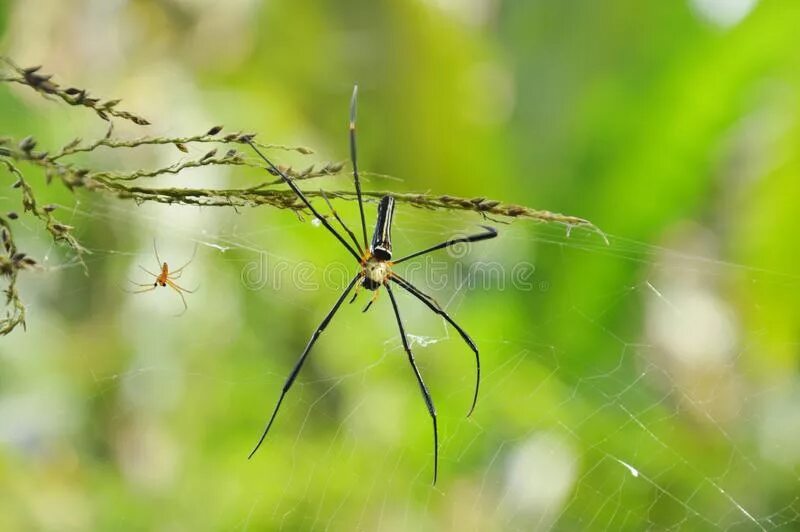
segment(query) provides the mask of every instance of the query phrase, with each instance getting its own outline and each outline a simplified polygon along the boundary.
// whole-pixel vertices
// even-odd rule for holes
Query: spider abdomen
[[[390,260],[392,256],[391,229],[394,207],[394,197],[386,195],[382,197],[378,206],[378,211],[375,229],[371,246],[371,252],[377,258],[384,261]]]

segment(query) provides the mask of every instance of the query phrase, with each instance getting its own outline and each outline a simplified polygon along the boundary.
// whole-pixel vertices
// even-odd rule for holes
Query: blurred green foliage
[[[501,238],[472,247],[464,257],[441,257],[449,272],[495,260],[508,280],[515,265],[534,265],[533,285],[434,286],[420,269],[411,278],[439,299],[480,345],[485,379],[474,418],[464,420],[474,375],[471,354],[456,335],[409,296],[399,299],[416,354],[440,414],[440,483],[431,488],[430,421],[403,354],[386,296],[367,314],[346,305],[321,338],[260,453],[246,460],[289,370],[337,292],[322,279],[326,264],[347,259],[332,238],[289,211],[142,205],[44,183],[38,172],[24,168],[43,202],[53,202],[89,251],[87,277],[70,251],[54,246],[35,220],[19,219],[15,234],[46,268],[21,275],[29,327],[0,340],[0,530],[359,529],[401,530],[796,529],[800,520],[800,425],[797,365],[800,326],[796,248],[800,130],[800,4],[791,0],[577,1],[490,1],[297,2],[77,1],[16,0],[0,4],[1,52],[26,65],[42,63],[59,78],[115,99],[154,122],[149,134],[197,134],[220,122],[232,130],[258,131],[261,141],[313,146],[316,155],[278,154],[281,163],[298,165],[347,159],[347,106],[352,83],[360,83],[359,159],[362,169],[396,178],[371,176],[364,187],[494,198],[588,218],[611,236],[608,246],[594,233],[528,222],[499,225]],[[92,114],[44,100],[19,87],[0,85],[0,135],[35,136],[45,147],[104,135],[106,126]],[[411,251],[486,222],[477,214],[429,212],[406,208],[396,214],[395,248]],[[154,269],[153,238],[164,261],[181,264],[199,241],[199,254],[181,283],[193,289],[187,314],[177,319],[181,301],[166,289],[134,296],[123,291],[127,279],[147,281],[137,264]],[[109,169],[151,168],[182,156],[173,147],[94,153],[86,163]],[[165,186],[242,186],[264,180],[254,169],[206,169],[156,181]],[[285,266],[281,284],[253,287],[248,274]],[[0,211],[20,210],[17,190],[3,188]],[[344,176],[316,180],[307,187],[346,188],[351,182]],[[357,211],[350,201],[335,205],[355,229]],[[134,126],[119,125],[119,136],[141,134]],[[301,287],[306,265],[315,290]]]

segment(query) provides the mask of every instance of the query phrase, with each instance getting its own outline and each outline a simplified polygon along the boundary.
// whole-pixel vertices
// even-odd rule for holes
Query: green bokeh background
[[[272,152],[280,163],[298,165],[347,159],[347,109],[352,83],[360,83],[359,152],[361,167],[377,174],[363,184],[368,190],[421,191],[490,198],[586,217],[608,234],[609,242],[589,231],[523,221],[499,224],[500,238],[473,246],[463,257],[440,256],[449,273],[491,260],[502,265],[505,284],[431,287],[422,270],[411,277],[443,303],[481,346],[484,376],[478,410],[465,420],[474,374],[471,355],[454,331],[405,294],[399,300],[419,362],[440,414],[440,481],[433,489],[430,422],[403,353],[386,296],[367,314],[346,305],[318,343],[266,443],[253,460],[245,460],[294,361],[337,294],[321,273],[327,264],[348,258],[328,234],[288,211],[142,205],[44,183],[41,174],[23,166],[43,200],[60,204],[59,215],[90,250],[87,277],[70,252],[53,245],[35,220],[22,217],[16,225],[22,246],[47,266],[23,275],[20,286],[29,311],[28,327],[0,340],[0,530],[487,530],[796,529],[800,524],[800,432],[798,235],[800,198],[800,4],[792,0],[570,1],[298,1],[13,0],[0,3],[0,47],[20,64],[42,64],[61,81],[86,88],[152,120],[146,135],[197,134],[220,122],[230,130],[258,131],[261,141],[311,146],[314,156]],[[36,137],[46,148],[105,134],[105,126],[93,114],[44,100],[23,87],[0,86],[0,135]],[[432,244],[484,222],[477,214],[422,211],[400,204],[394,230],[397,253]],[[145,281],[137,263],[153,269],[152,239],[165,260],[178,265],[199,250],[181,283],[197,290],[182,317],[178,297],[166,290],[134,296],[121,290],[128,278]],[[169,148],[101,152],[82,161],[99,169],[151,168],[183,157]],[[169,186],[244,186],[264,179],[255,169],[196,171],[157,181]],[[242,278],[255,265],[289,270],[254,290]],[[20,210],[11,176],[0,174],[0,210]],[[528,289],[508,282],[515,265],[536,267]],[[352,183],[344,174],[307,185],[346,190]],[[354,228],[358,213],[349,201],[336,205]],[[311,266],[311,290],[290,276]],[[144,132],[121,123],[115,134],[130,137]]]

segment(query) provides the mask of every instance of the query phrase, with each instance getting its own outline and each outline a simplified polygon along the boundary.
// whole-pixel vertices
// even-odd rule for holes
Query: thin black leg
[[[334,208],[328,198],[324,191],[320,188],[320,193],[333,215],[345,231],[350,237],[359,253],[363,256],[364,254],[363,250],[357,240],[355,235],[345,223]]]
[[[406,352],[423,396],[433,424],[434,440],[434,470],[433,485],[435,485],[438,477],[438,437],[437,418],[434,405],[428,390],[417,367],[411,350],[409,346],[404,328],[399,312],[396,300],[389,284],[384,285],[388,292],[394,311],[399,329],[404,349]]]
[[[469,236],[452,239],[423,250],[411,254],[402,258],[393,261],[394,265],[405,261],[434,251],[452,246],[459,243],[463,243],[474,242],[493,238],[497,236],[497,232],[494,228],[487,226],[480,226],[486,230],[485,232]]]
[[[354,180],[357,198],[359,206],[363,238],[364,248],[368,248],[365,218],[357,162],[356,127],[357,101],[358,85],[355,85],[353,91],[351,100],[349,129],[350,135],[350,149]]]
[[[441,307],[436,300],[424,293],[414,286],[408,281],[393,272],[390,279],[395,282],[422,302],[437,314],[441,316],[451,325],[456,329],[464,341],[475,354],[476,366],[476,379],[472,404],[467,415],[468,418],[474,411],[478,397],[481,373],[480,358],[479,351],[477,347],[470,337]]]
[[[304,194],[290,178],[267,158],[255,145],[252,141],[247,141],[251,148],[266,162],[270,169],[282,178],[301,200],[305,205],[327,230],[335,236],[339,241],[356,259],[360,263],[362,258],[352,247],[330,224],[327,219],[320,214],[312,205]]]
[[[312,347],[331,320],[352,288],[361,277],[361,272],[353,278],[353,279],[337,300],[332,308],[312,335],[303,352],[284,384],[281,394],[268,423],[258,442],[247,458],[250,459],[260,447],[267,435],[275,419],[279,409],[285,396],[293,384],[308,356]]]

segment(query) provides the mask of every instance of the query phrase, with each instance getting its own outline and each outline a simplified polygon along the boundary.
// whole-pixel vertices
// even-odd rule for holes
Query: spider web
[[[215,501],[202,522],[215,528],[334,529],[710,529],[770,530],[794,528],[799,520],[796,380],[765,379],[758,365],[760,331],[749,331],[720,287],[750,284],[796,286],[798,277],[727,262],[701,252],[707,233],[689,225],[655,246],[609,234],[609,243],[587,231],[523,222],[499,226],[501,238],[476,244],[425,268],[444,268],[446,283],[433,290],[425,271],[415,269],[407,277],[440,302],[481,348],[483,376],[477,411],[465,418],[474,383],[474,360],[456,332],[401,290],[395,290],[418,363],[438,409],[440,429],[440,482],[432,489],[432,449],[430,421],[404,355],[387,297],[382,296],[366,315],[360,311],[368,296],[342,308],[321,338],[287,398],[270,435],[252,462],[245,460],[305,342],[354,268],[321,227],[286,212],[230,211],[97,201],[63,206],[91,246],[86,278],[78,264],[46,252],[48,270],[21,285],[30,298],[29,332],[4,340],[3,373],[15,376],[0,403],[0,438],[21,449],[36,449],[46,464],[60,456],[56,442],[73,442],[84,468],[101,471],[107,459],[117,466],[90,486],[118,489],[121,501],[165,510],[160,522],[191,523],[197,501]],[[420,211],[401,205],[393,227],[397,254],[473,229],[481,220],[475,215]],[[151,238],[156,237],[162,260],[179,265],[200,249],[180,285],[201,290],[188,296],[189,313],[176,320],[181,301],[166,289],[138,296],[125,293],[125,278],[146,282],[136,264],[155,269]],[[88,487],[68,496],[49,485],[41,490],[45,501],[77,500],[76,509],[61,512],[79,523],[91,523],[98,497]],[[590,290],[591,272],[633,268],[638,276]],[[60,315],[58,299],[88,302],[79,316]],[[524,284],[510,276],[518,265],[533,267]],[[358,218],[352,204],[336,205],[352,225]],[[92,227],[113,228],[115,239],[105,239]],[[486,265],[502,264],[501,275],[486,275]],[[263,284],[253,283],[253,271],[269,272]],[[12,480],[19,498],[27,501],[26,488]],[[164,502],[142,502],[143,494],[155,495]],[[375,203],[367,203],[368,220],[374,216]]]
[[[28,305],[28,332],[17,331],[0,344],[0,529],[153,529],[530,530],[675,529],[794,530],[800,521],[797,364],[766,356],[765,340],[787,325],[759,319],[775,290],[796,291],[798,276],[722,260],[719,232],[684,223],[651,245],[611,233],[607,244],[595,233],[527,222],[499,226],[500,238],[401,266],[400,272],[439,301],[482,349],[481,393],[474,416],[466,418],[474,384],[474,357],[457,333],[400,289],[395,290],[416,358],[439,412],[440,482],[431,488],[433,457],[430,421],[405,356],[386,294],[364,315],[367,293],[342,308],[321,338],[285,402],[270,435],[252,462],[246,460],[298,355],[355,268],[321,227],[287,212],[155,206],[86,198],[80,200],[59,206],[59,216],[90,249],[87,277],[77,260],[47,245],[36,223],[23,216],[17,223],[24,249],[46,266],[21,278],[20,289]],[[212,99],[172,53],[137,59],[132,83],[113,74],[136,51],[103,36],[127,35],[137,22],[113,2],[91,2],[91,10],[22,2],[12,25],[18,50],[34,58],[59,67],[65,77],[81,63],[95,66],[94,90],[124,97],[133,107],[166,117],[175,134],[204,130],[219,120],[248,124],[251,117],[229,112],[241,103],[241,89]],[[473,214],[422,211],[399,204],[393,233],[398,255],[490,223]],[[228,63],[224,42],[234,42],[253,15],[245,1],[227,4],[224,14],[197,3],[220,32],[187,45],[203,62]],[[138,264],[155,272],[154,238],[162,259],[177,266],[199,252],[178,283],[197,292],[188,295],[189,312],[176,319],[183,305],[170,289],[130,295],[128,280],[150,282]],[[193,172],[171,182],[179,186],[218,186],[221,172]],[[358,216],[354,204],[336,203],[356,234]],[[81,48],[65,46],[60,34],[82,35]],[[323,186],[350,189],[348,178],[334,178]],[[305,124],[301,139],[319,135],[318,125]],[[798,346],[788,341],[779,347],[795,360]],[[374,220],[375,203],[367,203],[367,220]],[[17,195],[9,193],[5,204],[17,206]],[[64,117],[74,132],[86,129]],[[280,124],[279,115],[260,123]]]

